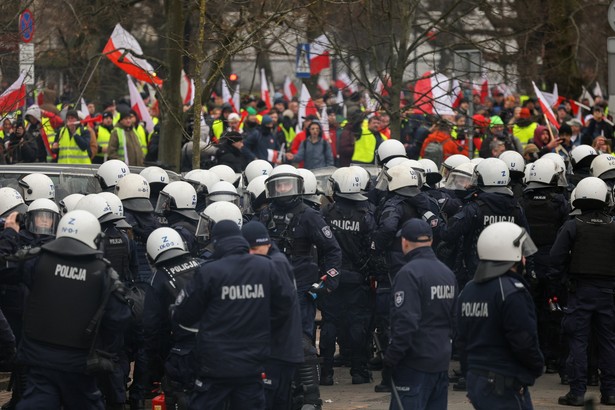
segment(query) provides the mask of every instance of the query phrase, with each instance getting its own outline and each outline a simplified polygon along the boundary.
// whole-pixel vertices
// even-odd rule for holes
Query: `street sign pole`
[[[32,42],[34,34],[34,17],[32,11],[26,8],[20,15],[18,24],[19,34],[22,42],[19,45],[19,60],[20,72],[26,72],[26,77],[24,83],[27,85],[35,85],[34,72],[34,64],[35,60],[34,55],[34,45]]]

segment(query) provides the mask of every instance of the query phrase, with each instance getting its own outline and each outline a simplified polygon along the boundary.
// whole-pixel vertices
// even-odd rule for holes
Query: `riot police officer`
[[[74,210],[76,205],[85,195],[77,193],[68,195],[59,201],[58,200],[58,204],[60,211],[61,217],[67,213],[72,210]]]
[[[98,352],[106,349],[101,342],[107,334],[122,333],[130,315],[130,310],[119,292],[121,285],[98,249],[100,238],[100,226],[96,218],[86,211],[75,210],[66,214],[59,223],[56,239],[42,246],[40,255],[30,268],[25,270],[29,294],[25,304],[24,323],[24,336],[19,348],[19,359],[29,366],[26,391],[17,408],[21,409],[40,408],[61,408],[70,409],[103,408],[102,396],[96,384],[95,372],[112,368],[114,362],[104,359]]]
[[[22,196],[27,206],[37,199],[46,199],[55,200],[55,186],[52,180],[47,175],[40,173],[33,173],[25,176],[17,182],[22,191]]]
[[[143,176],[147,181],[150,187],[150,201],[155,208],[158,201],[159,192],[164,189],[170,181],[168,174],[165,170],[159,167],[155,166],[148,166],[141,171],[139,175]]]
[[[543,372],[544,360],[539,347],[534,307],[527,285],[521,275],[523,257],[534,253],[536,249],[525,229],[512,222],[497,222],[486,226],[480,235],[476,246],[480,261],[473,279],[461,291],[457,305],[458,339],[460,346],[466,351],[468,363],[467,384],[468,396],[475,409],[516,408],[533,409],[528,388]]]
[[[207,196],[215,184],[221,180],[219,176],[209,170],[195,169],[197,170],[192,170],[185,174],[182,179],[187,182],[188,182],[193,186],[197,193],[197,203],[195,210],[199,213],[203,211],[207,205]]]
[[[376,225],[373,210],[369,205],[365,196],[361,194],[362,181],[360,175],[349,167],[337,169],[330,177],[331,193],[335,202],[327,205],[322,211],[325,221],[331,228],[342,250],[342,259],[340,283],[334,295],[325,295],[321,302],[322,321],[319,346],[322,360],[320,385],[333,385],[333,364],[336,336],[346,335],[350,355],[352,384],[370,383],[371,376],[367,368],[367,353],[366,349],[370,315],[369,290],[368,276],[369,252],[371,245],[371,235]]]
[[[181,236],[186,244],[188,251],[194,256],[199,254],[199,248],[196,239],[196,227],[199,217],[195,210],[197,203],[197,195],[195,190],[189,183],[182,181],[174,181],[167,185],[160,191],[155,209],[155,213],[163,217],[167,222],[168,226],[176,230]]]
[[[304,189],[303,200],[305,204],[309,206],[318,211],[320,211],[321,205],[320,192],[318,191],[317,180],[313,172],[309,170],[304,168],[297,169],[297,170],[303,179],[304,183]]]
[[[113,159],[106,161],[100,165],[96,172],[96,177],[101,187],[102,191],[109,192],[113,192],[120,179],[129,174],[130,174],[130,168],[122,161]]]
[[[272,165],[267,161],[259,159],[255,159],[250,162],[246,167],[242,174],[243,180],[243,186],[246,187],[257,177],[262,176],[269,176],[273,169]]]
[[[275,272],[276,266],[269,258],[249,253],[249,243],[243,238],[236,221],[222,220],[214,225],[212,232],[215,259],[199,268],[185,290],[180,292],[172,317],[175,324],[186,327],[198,327],[198,340],[195,351],[197,377],[189,408],[218,409],[226,402],[233,408],[252,409],[264,409],[263,381],[261,373],[263,364],[270,354],[270,341],[272,330],[288,318],[293,299],[293,291],[288,278]]]
[[[172,326],[168,313],[169,307],[173,304],[181,290],[185,289],[202,263],[200,259],[191,257],[185,246],[184,241],[177,231],[168,227],[162,227],[152,232],[147,241],[148,256],[155,270],[151,283],[146,292],[143,316],[144,335],[145,348],[151,368],[160,363],[164,364],[165,375],[162,381],[162,387],[165,394],[165,402],[168,409],[187,409],[191,390],[195,379],[194,359],[192,353],[196,340],[196,329],[192,327],[182,327]]]
[[[214,254],[214,245],[212,239],[212,230],[216,223],[223,220],[229,220],[234,221],[237,225],[241,227],[243,223],[243,217],[239,208],[233,203],[222,201],[211,203],[199,216],[199,220],[195,234],[201,250],[200,258],[206,260],[212,259]]]
[[[400,233],[402,250],[406,263],[395,276],[392,286],[391,315],[391,337],[383,361],[384,367],[393,368],[393,378],[401,404],[392,398],[390,409],[416,408],[447,409],[448,368],[451,355],[451,338],[456,298],[456,281],[453,272],[438,260],[431,246],[433,235],[431,227],[423,220],[414,218],[405,222]]]
[[[570,391],[558,400],[559,404],[577,406],[583,405],[587,381],[587,348],[590,332],[593,326],[598,336],[599,356],[601,403],[615,406],[615,324],[613,290],[615,286],[615,276],[611,267],[609,250],[615,246],[615,223],[605,210],[610,204],[610,192],[605,182],[595,177],[586,177],[578,183],[575,192],[574,207],[581,210],[581,214],[564,223],[557,235],[550,254],[559,277],[565,276],[568,292],[568,302],[562,323],[563,332],[568,337],[570,350],[567,363]]]
[[[515,198],[519,200],[523,197],[524,189],[525,188],[524,181],[525,161],[523,157],[519,152],[512,150],[507,150],[500,154],[498,158],[505,162],[509,169],[510,181],[509,186],[511,189]]]
[[[266,195],[270,202],[270,206],[261,212],[260,221],[268,227],[271,236],[282,252],[286,254],[292,264],[297,284],[297,293],[301,310],[304,339],[303,343],[306,362],[298,368],[297,374],[303,387],[303,398],[304,410],[319,409],[322,404],[319,391],[316,350],[313,345],[315,312],[316,308],[314,298],[308,292],[314,283],[322,283],[315,292],[320,293],[329,293],[335,290],[338,285],[341,260],[341,249],[330,228],[319,213],[302,202],[303,180],[295,168],[289,165],[282,165],[275,168],[266,181]],[[314,247],[318,254],[316,258],[313,253]]]
[[[595,149],[589,145],[581,144],[583,145],[576,146],[570,153],[570,163],[573,172],[569,179],[571,183],[575,186],[584,178],[591,175],[590,167],[593,161],[598,155]]]

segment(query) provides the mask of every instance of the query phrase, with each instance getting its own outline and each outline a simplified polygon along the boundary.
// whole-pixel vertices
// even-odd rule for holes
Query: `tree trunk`
[[[200,169],[200,147],[202,106],[202,71],[204,56],[205,21],[206,9],[206,0],[200,0],[199,9],[199,15],[198,38],[193,51],[195,58],[194,66],[195,90],[194,110],[193,143],[192,169]]]

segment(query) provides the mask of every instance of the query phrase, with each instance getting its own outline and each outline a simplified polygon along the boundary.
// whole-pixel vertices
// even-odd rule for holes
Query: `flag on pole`
[[[314,40],[310,45],[310,74],[315,75],[319,73],[324,69],[330,67],[330,60],[329,51],[330,45],[329,41],[324,34]]]
[[[549,104],[549,107],[554,107],[557,103],[558,105],[559,97],[557,84],[554,84],[553,93],[542,92],[543,95]]]
[[[580,97],[579,96],[578,101],[582,102],[584,98],[588,100],[590,104],[593,100],[591,95],[588,91],[583,85],[582,88],[582,93]]]
[[[491,97],[491,93],[489,87],[489,82],[487,78],[483,78],[483,79],[480,85],[480,96],[481,104],[483,104],[488,97]]]
[[[266,78],[265,69],[263,68],[262,67],[260,71],[261,75],[261,98],[265,103],[268,111],[269,110],[273,107],[272,106],[271,95],[269,90],[268,83]]]
[[[131,108],[136,112],[140,120],[145,123],[145,128],[148,133],[152,132],[154,128],[153,120],[142,98],[135,85],[129,76],[127,76],[130,99]]]
[[[598,81],[597,80],[595,86],[593,90],[594,97],[603,97],[602,90],[602,89]]]
[[[302,84],[300,97],[299,100],[298,121],[296,131],[297,133],[301,131],[303,123],[303,118],[309,115],[318,115],[318,113],[310,94],[305,84]]]
[[[416,82],[414,90],[415,109],[414,113],[429,114],[448,115],[452,114],[452,102],[448,91],[450,80],[442,74],[432,72],[428,71]]]
[[[118,23],[115,27],[103,51],[104,54],[116,65],[125,72],[136,79],[152,84],[162,85],[162,80],[158,78],[153,68],[148,61],[140,57],[144,53],[136,39]]]
[[[226,103],[230,104],[233,110],[233,112],[238,113],[238,111],[236,107],[235,106],[234,100],[227,83],[225,79],[222,79],[222,99],[224,103]]]
[[[26,93],[26,85],[24,84],[26,73],[22,72],[16,81],[7,88],[0,96],[0,114],[7,113],[14,111],[25,105]]]
[[[293,97],[297,94],[297,89],[293,82],[291,80],[289,76],[286,76],[285,79],[283,90],[285,99],[288,101],[291,101]]]
[[[452,107],[455,108],[459,107],[461,100],[463,97],[463,92],[457,79],[453,79],[451,85],[451,93]]]
[[[192,106],[194,102],[194,97],[195,91],[194,80],[188,77],[188,76],[182,69],[180,85],[180,90],[183,104],[188,106]]]
[[[83,114],[85,118],[83,119],[87,119],[91,117],[90,116],[89,110],[85,101],[84,98],[81,98],[80,105],[81,105],[80,110],[82,114]]]
[[[237,113],[239,113],[240,109],[240,85],[238,82],[234,91],[233,98],[233,105],[236,110]]]
[[[329,90],[329,83],[323,75],[319,75],[317,85],[319,89],[323,95]]]
[[[559,124],[556,117],[551,108],[548,101],[543,94],[538,88],[534,82],[532,82],[533,87],[536,95],[539,101],[542,111],[546,116],[548,121],[557,129],[559,128]]]
[[[344,89],[348,89],[351,92],[355,92],[357,91],[357,87],[355,83],[353,83],[348,74],[344,72],[340,72],[337,77],[337,79],[335,83],[336,88],[340,89],[340,90]]]

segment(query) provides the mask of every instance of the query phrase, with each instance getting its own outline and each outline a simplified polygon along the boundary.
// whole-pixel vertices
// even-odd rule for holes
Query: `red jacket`
[[[440,131],[435,131],[427,137],[423,143],[420,153],[421,157],[423,157],[426,148],[429,143],[436,141],[442,144],[443,152],[443,160],[445,160],[452,155],[456,154],[460,154],[468,156],[468,147],[460,144],[447,133]]]

